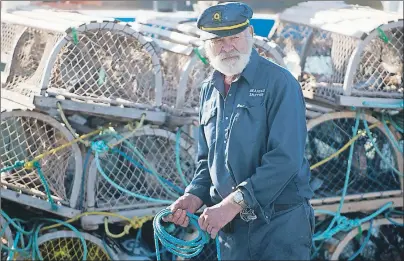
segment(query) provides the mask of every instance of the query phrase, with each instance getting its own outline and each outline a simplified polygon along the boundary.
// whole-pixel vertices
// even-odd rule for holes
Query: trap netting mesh
[[[402,223],[402,216],[397,215],[394,217],[373,219],[373,220],[362,225],[360,229],[355,229],[341,237],[341,239],[334,238],[332,244],[338,244],[336,248],[323,248],[325,258],[329,260],[398,260],[402,260],[403,255],[402,246],[404,227],[399,223]],[[331,249],[335,251],[326,251]]]
[[[74,231],[58,231],[45,234],[38,238],[38,244],[39,252],[43,260],[91,260],[117,260],[116,254],[98,238],[92,235],[82,232],[77,235]],[[85,240],[87,251],[86,259],[85,258],[84,244],[81,240]]]
[[[343,88],[346,83],[352,90],[352,95],[361,96],[392,98],[397,98],[403,95],[402,71],[403,57],[403,27],[397,23],[384,25],[377,29],[381,33],[368,36],[371,40],[364,45],[364,41],[355,37],[298,24],[287,22],[280,22],[273,39],[286,53],[285,64],[293,64],[293,69],[298,77],[304,91],[310,93],[316,97],[334,102],[336,97],[343,94]],[[355,49],[363,45],[364,50],[358,53],[358,59],[350,59],[355,53]],[[345,81],[346,74],[354,74],[354,79],[352,83]],[[356,71],[349,71],[351,61],[353,68],[357,65]]]
[[[285,66],[283,60],[284,55],[282,49],[275,44],[275,43],[267,41],[265,38],[256,36],[254,38],[254,47],[261,56],[281,66]]]
[[[398,169],[402,174],[402,166],[398,163],[401,156],[392,144],[379,121],[374,118],[367,115],[366,120],[367,126],[365,126],[363,120],[360,121],[358,135],[355,140],[352,159],[349,159],[349,146],[345,147],[356,135],[352,135],[352,129],[355,124],[355,113],[347,112],[338,112],[325,115],[315,119],[316,123],[314,124],[309,121],[308,126],[308,135],[306,145],[306,156],[309,161],[312,168],[311,173],[311,186],[315,194],[314,199],[320,199],[341,196],[344,188],[344,184],[348,167],[348,161],[351,161],[351,169],[349,175],[349,181],[347,189],[347,195],[356,195],[360,197],[367,193],[380,193],[381,197],[383,192],[400,190],[402,185],[400,180],[403,179],[392,168]],[[371,134],[372,140],[367,133],[366,127]],[[319,166],[315,166],[318,162]]]
[[[8,65],[7,75],[8,76],[6,81],[2,88],[20,93],[29,97],[33,97],[34,94],[39,94],[40,90],[39,85],[43,75],[47,60],[56,42],[62,37],[61,33],[54,32],[52,33],[31,27],[26,27],[18,25],[9,24],[5,20],[2,24],[2,33],[6,37],[2,41],[2,57],[6,57]]]
[[[198,114],[197,108],[199,108],[200,96],[201,85],[204,80],[208,78],[209,75],[213,72],[213,68],[209,64],[205,64],[202,60],[198,58],[197,54],[193,54],[192,59],[185,69],[184,72],[184,76],[186,80],[185,84],[186,84],[184,97],[179,109],[181,109],[189,113]]]
[[[180,78],[182,75],[183,69],[186,64],[190,58],[190,56],[183,53],[179,53],[163,49],[161,56],[161,61],[163,69],[163,76],[164,82],[162,103],[171,107],[176,104],[178,88],[180,83]]]
[[[46,183],[41,177],[41,173],[35,168],[24,168],[24,166],[15,166],[16,162],[21,161],[27,162],[42,154],[67,143],[73,139],[70,133],[58,122],[49,116],[33,112],[13,111],[15,112],[6,112],[1,114],[0,142],[0,156],[1,160],[0,165],[2,169],[1,178],[1,185],[12,190],[21,191],[25,194],[35,195],[45,200],[48,199],[46,188],[47,186],[52,197],[64,205],[69,205],[74,207],[77,195],[75,187],[81,176],[81,155],[77,144],[63,148],[54,153],[46,155],[38,161]]]
[[[294,64],[294,70],[302,86],[303,90],[311,93],[321,98],[333,101],[336,94],[342,94],[344,79],[349,60],[358,42],[359,41],[354,38],[318,29],[303,25],[286,22],[280,22],[275,34],[275,42],[282,48],[286,55],[285,59],[287,64]]]
[[[157,106],[161,101],[161,69],[155,50],[155,46],[151,41],[146,41],[143,37],[128,26],[124,26],[120,24],[111,22],[90,23],[70,32],[62,41],[52,54],[53,60],[48,68],[50,77],[44,78],[44,86],[49,94],[54,95],[59,94],[84,101],[88,100],[132,106]]]
[[[354,74],[353,87],[353,95],[358,96],[362,95],[386,97],[402,98],[404,94],[403,72],[404,54],[404,42],[403,21],[397,23],[389,28],[384,28],[382,26],[379,30],[379,35],[371,39],[364,49],[360,56],[359,66]]]
[[[185,132],[175,133],[165,130],[146,126],[136,130],[135,135],[122,134],[127,140],[101,152],[96,153],[89,172],[87,191],[87,205],[100,210],[131,209],[171,203],[181,194],[192,178],[195,170],[193,144]],[[113,146],[121,137],[107,135],[101,139]]]

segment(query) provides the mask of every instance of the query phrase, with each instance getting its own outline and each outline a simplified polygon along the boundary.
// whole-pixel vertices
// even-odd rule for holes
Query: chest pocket
[[[264,106],[260,104],[256,105],[242,104],[238,104],[235,110],[235,114],[233,122],[231,129],[231,135],[233,138],[240,139],[253,143],[257,141],[257,139],[262,132],[263,131],[262,127],[266,124],[265,117],[265,110]]]
[[[207,104],[202,111],[201,124],[204,130],[205,137],[208,145],[208,148],[216,139],[216,130],[217,110],[217,106],[215,105],[209,105]]]

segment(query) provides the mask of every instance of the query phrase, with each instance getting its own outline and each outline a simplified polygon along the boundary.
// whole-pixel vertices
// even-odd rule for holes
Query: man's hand
[[[187,193],[184,194],[184,195],[179,198],[169,207],[171,211],[173,214],[167,216],[162,219],[163,221],[167,222],[171,222],[177,225],[179,225],[183,227],[187,227],[189,223],[189,219],[187,215],[186,215],[188,211],[192,214],[193,214],[203,205],[203,201],[198,197],[194,195]]]
[[[198,223],[202,230],[206,231],[210,234],[212,239],[216,238],[218,231],[231,221],[232,221],[237,214],[242,210],[242,207],[232,201],[232,193],[227,197],[222,202],[211,207],[205,208],[202,214],[198,219]]]

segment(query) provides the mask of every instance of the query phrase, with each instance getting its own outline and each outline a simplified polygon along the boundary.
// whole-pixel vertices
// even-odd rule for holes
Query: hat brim
[[[245,30],[249,25],[248,23],[248,25],[238,28],[230,30],[226,30],[210,31],[202,31],[202,35],[201,33],[200,38],[202,41],[210,40],[218,38],[226,37],[230,36],[235,35]]]

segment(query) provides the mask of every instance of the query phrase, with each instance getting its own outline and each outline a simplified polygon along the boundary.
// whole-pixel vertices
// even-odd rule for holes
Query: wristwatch
[[[234,202],[239,205],[244,209],[248,207],[245,201],[244,200],[244,195],[242,191],[238,190],[237,189],[233,195],[233,202]]]

